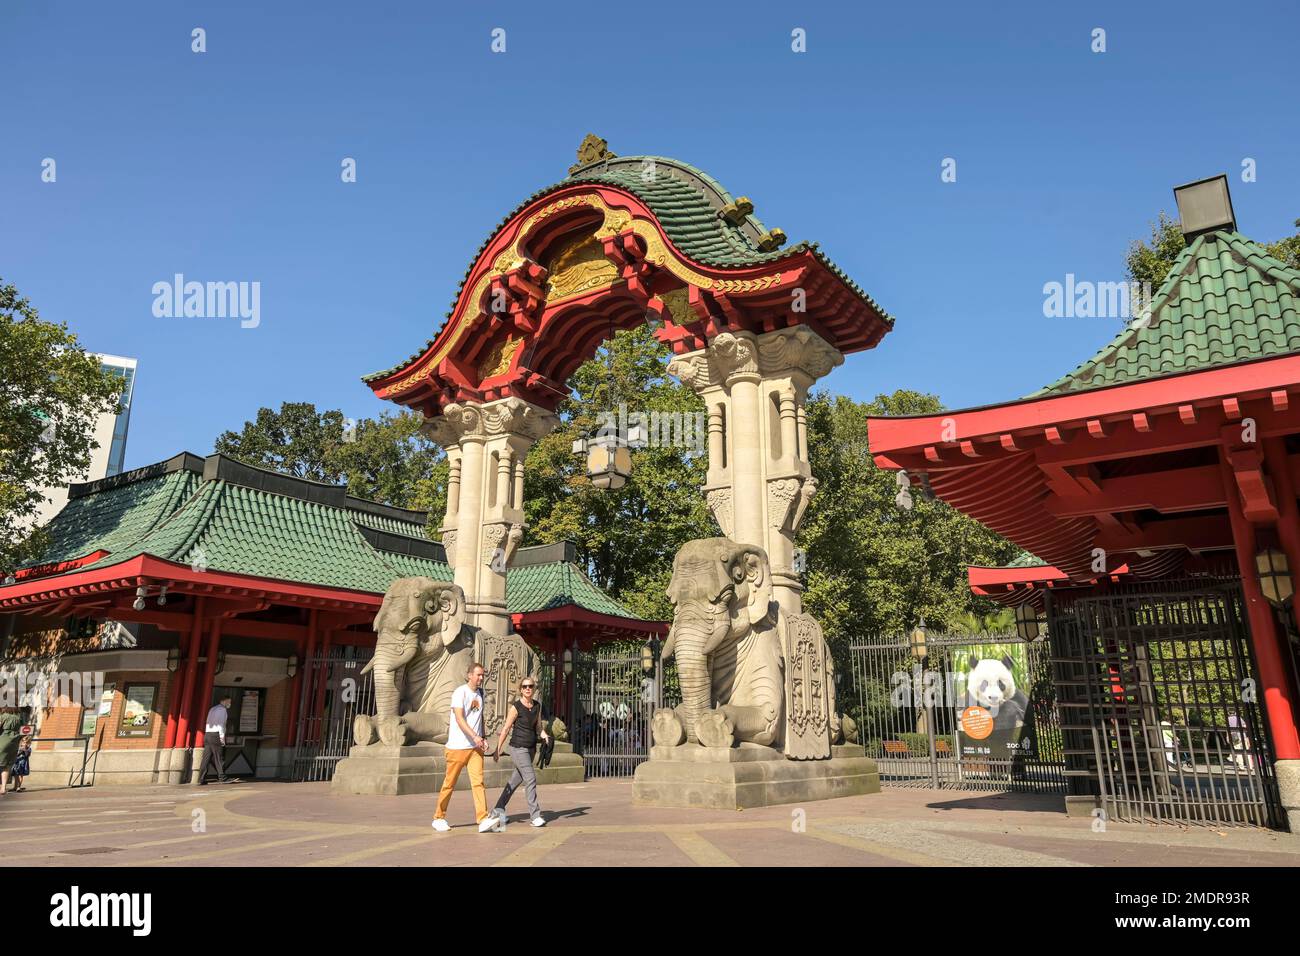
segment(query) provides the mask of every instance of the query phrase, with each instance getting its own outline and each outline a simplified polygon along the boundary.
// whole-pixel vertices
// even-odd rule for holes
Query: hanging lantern
[[[587,474],[594,486],[607,490],[618,490],[625,485],[632,472],[632,463],[629,445],[640,439],[638,427],[630,430],[626,441],[619,436],[600,431],[592,437],[576,439],[572,451],[585,457]]]
[[[1262,593],[1266,600],[1276,608],[1282,608],[1293,596],[1293,587],[1288,559],[1285,553],[1273,548],[1267,548],[1256,554],[1256,568]]]
[[[1015,608],[1016,629],[1021,640],[1027,643],[1037,640],[1040,635],[1040,628],[1037,611],[1030,602],[1027,601]]]

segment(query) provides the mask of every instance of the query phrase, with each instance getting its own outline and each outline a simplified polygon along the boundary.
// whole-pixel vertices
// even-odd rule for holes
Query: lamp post
[[[1016,628],[1018,636],[1026,643],[1033,642],[1039,638],[1041,631],[1037,611],[1030,602],[1026,601],[1015,609]]]

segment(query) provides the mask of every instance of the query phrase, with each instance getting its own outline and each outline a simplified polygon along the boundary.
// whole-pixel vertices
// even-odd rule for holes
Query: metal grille
[[[1065,793],[1065,765],[1049,647],[1044,640],[1026,645],[1014,636],[926,634],[920,643],[901,635],[882,635],[850,645],[851,684],[842,709],[856,722],[860,742],[877,762],[883,786],[942,789]],[[969,680],[975,670],[977,683],[986,685],[982,691]]]
[[[1057,635],[1058,679],[1069,698],[1072,773],[1091,775],[1108,818],[1124,821],[1267,826],[1281,825],[1271,761],[1257,694],[1258,682],[1248,650],[1241,592],[1237,584],[1195,582],[1181,586],[1164,583],[1164,589],[1134,588],[1100,596],[1082,597],[1054,606],[1050,628]]]
[[[330,780],[339,761],[346,757],[352,745],[352,725],[355,715],[374,713],[373,674],[362,675],[361,670],[373,655],[373,649],[342,646],[332,648],[326,653],[308,659],[303,668],[298,713],[298,729],[292,761],[291,778],[296,781],[319,781]]]
[[[654,668],[648,672],[644,669],[640,650],[607,649],[578,655],[574,668],[576,705],[573,735],[576,751],[583,756],[586,777],[631,777],[638,765],[649,757],[653,713],[659,706],[675,706],[680,700],[673,667],[656,658]],[[665,691],[665,678],[670,685]]]

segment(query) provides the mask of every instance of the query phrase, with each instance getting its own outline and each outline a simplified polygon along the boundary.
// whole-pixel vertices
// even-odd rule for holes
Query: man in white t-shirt
[[[435,830],[443,833],[451,828],[445,817],[454,787],[462,769],[468,767],[479,832],[486,832],[493,829],[495,818],[489,815],[484,780],[484,754],[487,744],[483,737],[483,722],[484,700],[480,688],[485,675],[485,668],[476,662],[468,670],[466,683],[455,690],[451,699],[449,732],[445,751],[446,765],[445,775],[432,825]]]

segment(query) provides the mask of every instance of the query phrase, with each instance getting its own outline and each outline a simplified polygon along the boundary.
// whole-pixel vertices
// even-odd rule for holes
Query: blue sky
[[[852,356],[823,384],[860,400],[904,386],[935,392],[952,408],[1018,397],[1060,376],[1114,335],[1120,320],[1043,317],[1043,285],[1071,274],[1096,281],[1121,280],[1125,248],[1163,208],[1173,212],[1172,185],[1227,171],[1240,229],[1261,241],[1285,236],[1300,213],[1300,142],[1294,115],[1296,4],[1157,3],[656,3],[652,4],[139,2],[123,5],[8,0],[0,10],[6,60],[0,100],[9,133],[0,156],[0,275],[30,298],[46,319],[66,321],[88,348],[140,359],[126,467],[137,467],[186,449],[206,454],[217,434],[284,400],[305,400],[361,418],[385,409],[358,379],[414,353],[440,324],[471,256],[495,224],[526,195],[563,177],[585,132],[597,131],[616,153],[670,155],[705,169],[793,240],[813,239],[898,319],[878,349]],[[261,282],[261,325],[243,330],[237,320],[154,317],[152,286],[178,273],[195,280]],[[358,182],[340,182],[342,158],[357,159]],[[207,30],[207,53],[191,53],[192,28]],[[957,182],[940,182],[940,163],[957,159]],[[793,28],[807,30],[807,53],[791,52]],[[494,27],[506,29],[506,53],[490,52]],[[1256,160],[1257,182],[1240,182],[1241,161]],[[57,182],[40,181],[44,158],[56,159]],[[1106,29],[1106,53],[1090,51],[1095,27]]]

